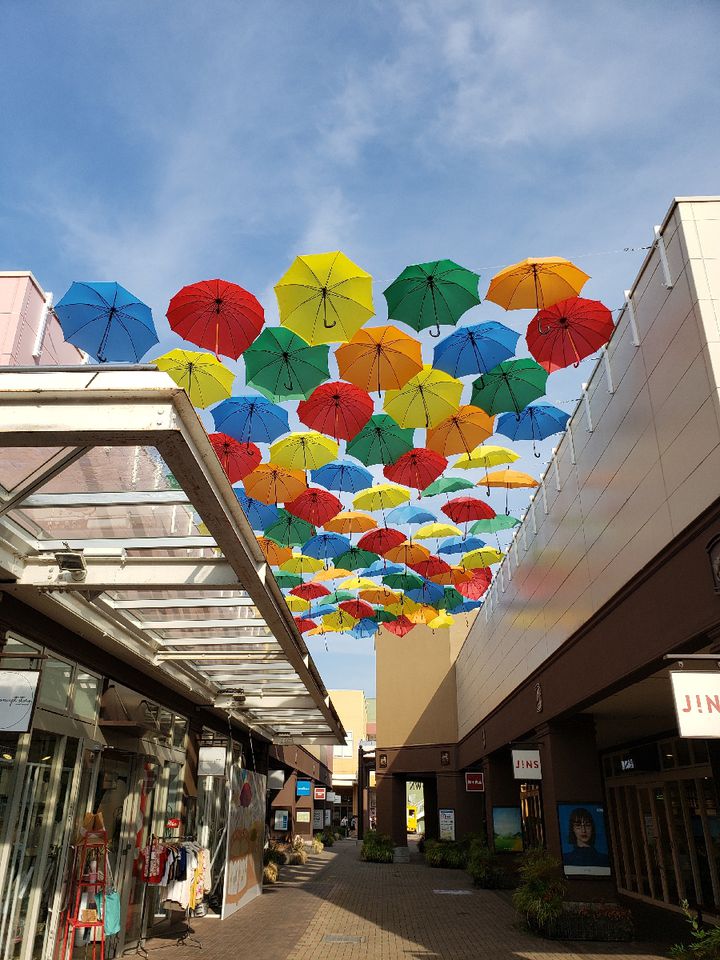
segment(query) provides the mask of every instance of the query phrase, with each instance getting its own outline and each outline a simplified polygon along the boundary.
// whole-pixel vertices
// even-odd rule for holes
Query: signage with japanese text
[[[466,792],[484,792],[485,788],[483,772],[466,772],[465,776]]]

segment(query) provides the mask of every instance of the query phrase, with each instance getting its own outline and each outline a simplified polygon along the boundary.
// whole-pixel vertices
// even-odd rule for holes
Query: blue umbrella
[[[500,363],[514,356],[519,334],[503,324],[494,321],[459,328],[435,346],[433,366],[456,377],[487,373]]]
[[[269,505],[248,496],[242,487],[235,487],[235,494],[253,530],[258,531],[263,531],[280,519],[280,512],[277,507]]]
[[[424,581],[420,588],[407,590],[405,593],[411,599],[419,603],[434,604],[444,597],[445,593],[442,587],[430,581]]]
[[[376,621],[369,618],[363,618],[350,630],[350,634],[354,637],[359,638],[367,638],[375,634],[379,630],[379,625]]]
[[[312,480],[327,489],[354,494],[373,486],[373,475],[367,470],[360,466],[344,461],[339,461],[311,471]]]
[[[477,537],[469,536],[464,539],[460,537],[449,538],[438,550],[438,554],[453,555],[459,555],[486,546],[486,542]]]
[[[362,576],[371,577],[377,575],[388,575],[396,573],[402,573],[405,569],[404,565],[393,563],[384,559],[380,559],[373,563],[362,572]]]
[[[264,397],[252,395],[230,397],[219,404],[211,411],[216,430],[232,437],[242,443],[253,442],[270,443],[290,430],[287,411]]]
[[[336,607],[332,604],[322,604],[317,607],[310,607],[305,613],[305,615],[312,619],[317,617],[336,612]]]
[[[497,419],[496,431],[512,440],[529,439],[533,440],[533,450],[536,457],[541,457],[535,448],[535,442],[563,432],[569,419],[569,414],[549,404],[539,404],[528,405],[517,415],[513,412],[503,414]]]
[[[116,282],[73,282],[68,291],[56,305],[54,310],[60,322],[65,340],[75,345],[100,362],[137,362],[158,340],[150,308]]]
[[[452,608],[452,614],[466,613],[479,608],[483,605],[484,600],[465,600],[463,603]]]
[[[396,526],[404,524],[419,524],[437,521],[437,517],[432,513],[426,510],[411,504],[406,504],[395,508],[390,511],[387,516],[387,522],[392,526]]]
[[[305,543],[302,548],[302,553],[307,556],[325,561],[329,560],[333,560],[350,549],[352,545],[350,540],[346,537],[342,535],[333,533],[322,533],[314,536]]]

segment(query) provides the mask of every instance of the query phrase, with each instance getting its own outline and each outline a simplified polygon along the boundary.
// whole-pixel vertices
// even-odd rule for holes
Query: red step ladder
[[[63,945],[58,960],[71,960],[75,945],[76,933],[81,930],[90,930],[92,947],[91,960],[105,960],[105,939],[104,918],[101,914],[100,898],[104,907],[108,886],[109,868],[107,831],[94,831],[85,835],[75,847],[67,910],[64,927]],[[97,915],[96,920],[82,919],[85,912],[91,909],[88,905],[92,900],[96,903]],[[87,894],[84,907],[83,896]]]

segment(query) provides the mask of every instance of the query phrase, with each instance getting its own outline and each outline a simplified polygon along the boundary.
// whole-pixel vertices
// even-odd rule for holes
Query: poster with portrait
[[[568,876],[609,876],[611,872],[609,852],[603,805],[596,802],[558,803],[558,813],[564,873]]]
[[[267,786],[267,781],[264,775],[233,765],[229,787],[229,809],[223,902],[221,918],[225,919],[262,892],[264,832]]]
[[[520,807],[493,807],[492,811],[494,848],[496,852],[522,852],[523,848],[522,823]]]

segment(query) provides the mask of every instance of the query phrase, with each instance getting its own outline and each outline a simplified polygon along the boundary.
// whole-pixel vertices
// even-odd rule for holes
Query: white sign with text
[[[542,770],[539,750],[535,749],[513,749],[512,753],[513,773],[516,780],[542,780]]]
[[[0,731],[28,732],[31,723],[35,698],[39,677],[39,671],[29,670],[8,670],[0,670]]]
[[[670,673],[674,701],[680,736],[692,738],[720,738],[720,671],[691,672],[675,671]]]

